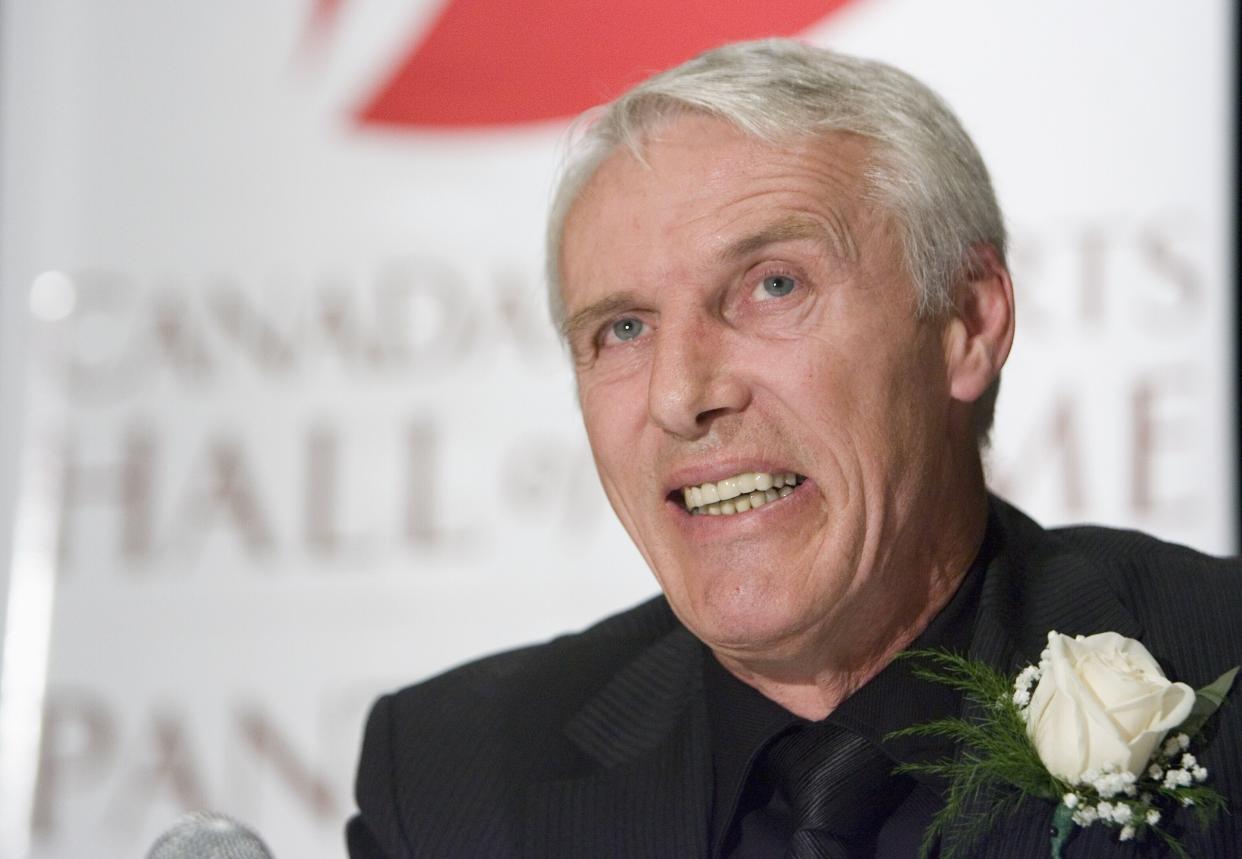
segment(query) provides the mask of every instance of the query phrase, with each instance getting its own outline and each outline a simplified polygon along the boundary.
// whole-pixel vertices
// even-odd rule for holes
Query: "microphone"
[[[240,823],[222,814],[210,812],[193,812],[182,817],[157,839],[148,853],[146,859],[273,859],[272,855],[259,837]]]

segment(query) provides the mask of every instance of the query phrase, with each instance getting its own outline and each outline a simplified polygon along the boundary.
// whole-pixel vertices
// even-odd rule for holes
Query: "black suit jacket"
[[[706,857],[712,770],[701,678],[706,649],[677,620],[659,597],[574,636],[487,658],[380,699],[369,716],[357,781],[358,814],[348,823],[347,838],[351,857]],[[994,499],[991,511],[999,545],[985,576],[970,655],[1011,673],[1037,660],[1051,628],[1068,635],[1112,631],[1143,641],[1171,677],[1199,688],[1242,660],[1242,563],[1210,557],[1136,533],[1086,527],[1046,531],[1016,510]],[[1242,691],[1235,691],[1216,717],[1215,735],[1200,759],[1236,810],[1203,833],[1180,811],[1173,822],[1193,857],[1242,857]],[[1047,859],[1052,805],[1031,800],[966,855]],[[1118,844],[1114,830],[1097,825],[1072,836],[1066,857],[1165,855],[1156,845]],[[908,803],[927,803],[927,789],[920,786]]]

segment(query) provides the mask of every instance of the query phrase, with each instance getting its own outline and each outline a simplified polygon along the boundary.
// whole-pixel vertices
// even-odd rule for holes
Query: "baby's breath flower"
[[[1182,755],[1181,762],[1181,767],[1185,769],[1193,769],[1197,764],[1197,759],[1191,754],[1187,753]]]
[[[1085,827],[1089,826],[1098,819],[1098,814],[1095,808],[1091,806],[1085,806],[1073,813],[1072,820],[1080,826]]]
[[[1041,669],[1035,666],[1029,665],[1020,672],[1015,681],[1015,692],[1029,692],[1031,687],[1039,680],[1042,673]]]
[[[1158,764],[1152,764],[1148,769],[1147,773],[1150,778],[1155,780],[1159,780],[1163,777],[1164,771]]]
[[[1063,804],[1070,809],[1074,809],[1079,805],[1080,799],[1077,794],[1070,792],[1065,794],[1062,800]]]
[[[1092,787],[1104,798],[1110,798],[1122,793],[1133,795],[1135,791],[1134,785],[1135,775],[1127,771],[1118,771],[1115,767],[1111,767],[1090,783]]]
[[[1127,841],[1132,840],[1135,836],[1135,830],[1133,826],[1127,824],[1123,826],[1118,835],[1119,841]]]
[[[1203,766],[1197,766],[1192,770],[1192,774],[1195,780],[1200,782],[1205,781],[1208,775],[1208,771]]]
[[[1180,786],[1190,786],[1193,780],[1191,774],[1185,770],[1181,769],[1171,769],[1166,772],[1163,785],[1167,789],[1173,789]]]
[[[1148,825],[1153,826],[1160,822],[1161,816],[1160,812],[1155,809],[1149,809],[1146,814],[1145,819]]]

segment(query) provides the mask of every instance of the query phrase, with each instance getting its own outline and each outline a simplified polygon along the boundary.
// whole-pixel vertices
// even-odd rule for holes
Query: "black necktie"
[[[878,828],[914,785],[908,777],[891,775],[893,763],[883,751],[864,738],[838,726],[822,723],[797,728],[777,738],[766,752],[761,767],[787,801],[793,813],[794,829],[787,854],[790,859],[853,859],[874,854],[873,842]]]

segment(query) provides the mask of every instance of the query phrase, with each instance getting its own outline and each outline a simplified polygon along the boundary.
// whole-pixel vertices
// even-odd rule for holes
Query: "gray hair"
[[[565,318],[560,279],[560,254],[566,220],[576,197],[606,159],[623,146],[641,160],[647,132],[685,113],[713,116],[769,143],[843,131],[870,141],[870,162],[863,175],[864,193],[895,218],[901,235],[904,262],[917,291],[917,311],[925,319],[950,312],[957,283],[976,265],[976,248],[989,245],[1004,262],[1006,238],[1003,220],[986,167],[978,151],[950,108],[924,84],[894,67],[787,40],[771,39],[727,45],[704,53],[672,69],[653,76],[583,119],[587,123],[569,150],[551,205],[547,236],[547,281],[550,312],[559,329]],[[998,385],[994,383],[976,404],[976,432],[981,443],[987,441]]]

